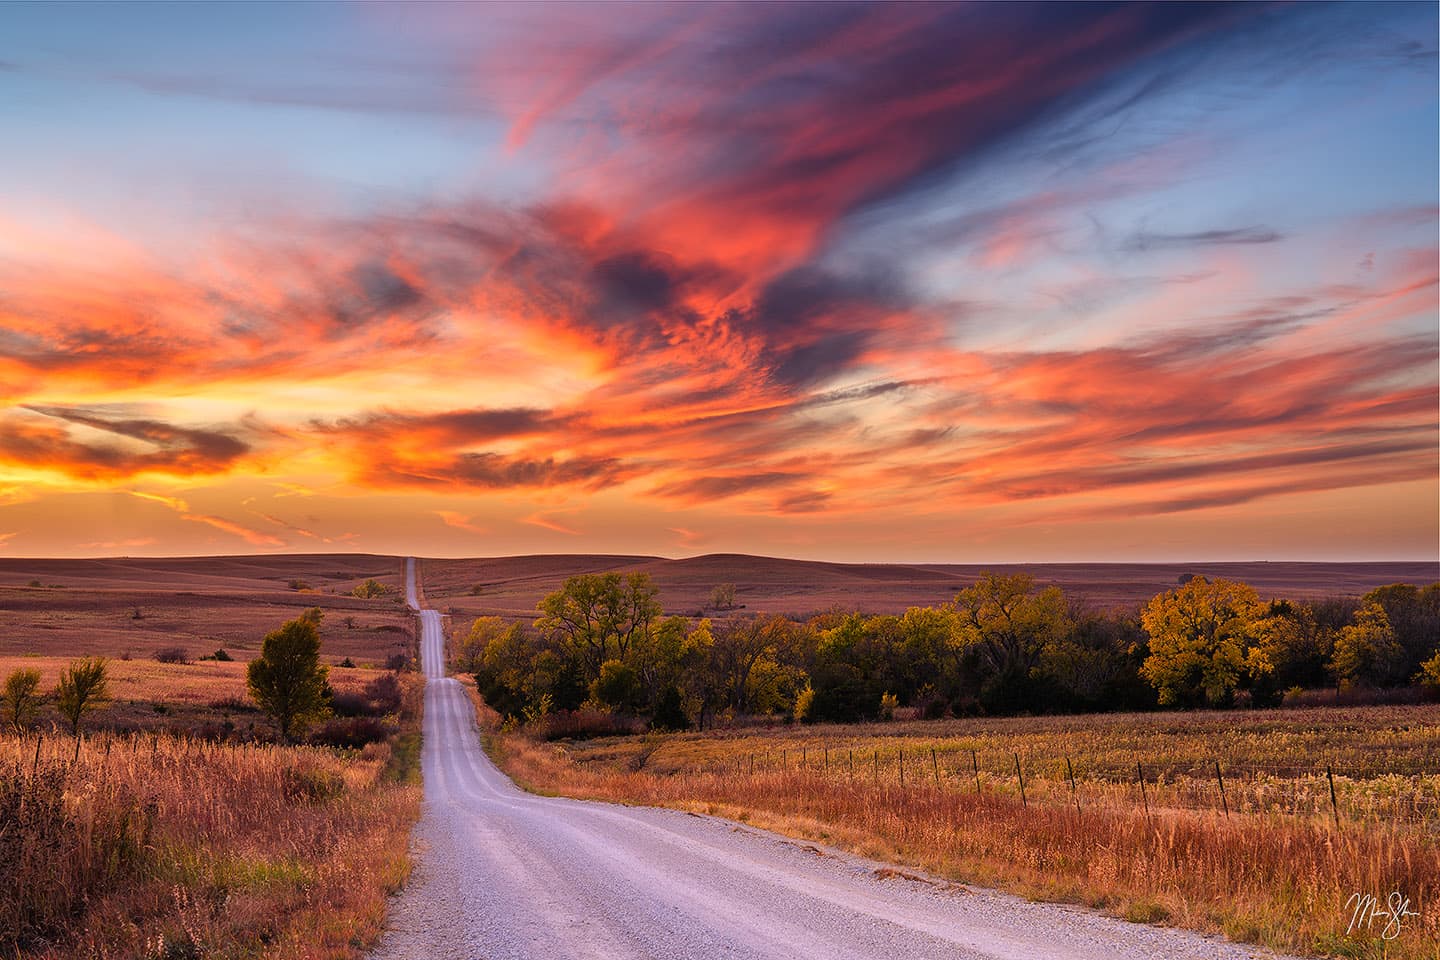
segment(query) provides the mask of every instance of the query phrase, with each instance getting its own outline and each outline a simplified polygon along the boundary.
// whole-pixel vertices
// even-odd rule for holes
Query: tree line
[[[657,588],[646,573],[577,575],[539,602],[534,623],[511,623],[497,617],[479,617],[458,644],[458,669],[474,674],[480,692],[494,709],[516,722],[537,722],[556,713],[586,710],[646,720],[653,729],[684,729],[742,716],[781,715],[807,722],[881,720],[906,707],[920,717],[1275,705],[1290,691],[1316,688],[1381,689],[1416,684],[1440,691],[1440,586],[1386,585],[1357,598],[1333,598],[1311,603],[1261,599],[1253,587],[1240,582],[1191,576],[1134,612],[1092,610],[1067,598],[1059,587],[1040,587],[1029,574],[985,574],[951,602],[891,616],[829,611],[801,621],[776,615],[703,619],[664,615]]]

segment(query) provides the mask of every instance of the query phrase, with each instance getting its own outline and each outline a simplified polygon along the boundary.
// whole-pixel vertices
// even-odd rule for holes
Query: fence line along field
[[[1440,719],[1433,707],[1409,707],[957,720],[889,724],[792,726],[545,742],[505,725],[482,706],[491,749],[509,773],[533,790],[632,803],[658,804],[720,815],[969,882],[1099,907],[1134,920],[1173,923],[1287,950],[1345,956],[1432,959],[1440,948],[1440,817]],[[1423,908],[1391,940],[1379,930],[1348,931],[1347,901],[1355,892],[1385,897],[1397,889]]]

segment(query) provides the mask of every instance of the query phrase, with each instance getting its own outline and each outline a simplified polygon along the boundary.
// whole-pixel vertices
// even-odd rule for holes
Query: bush
[[[410,670],[412,666],[411,658],[407,655],[402,653],[397,653],[388,657],[386,661],[386,669],[395,672],[402,672]]]
[[[310,590],[310,585],[305,580],[296,578],[298,579],[291,579],[288,583],[289,589],[296,591]]]
[[[397,676],[390,672],[371,681],[364,687],[364,695],[370,700],[377,712],[381,714],[397,712],[401,707],[403,700],[403,691]]]
[[[352,659],[348,655],[337,665],[341,668],[354,668],[356,665]]]
[[[550,714],[541,726],[540,733],[543,740],[570,739],[586,739],[599,737],[635,734],[641,732],[641,722],[633,718],[625,717],[598,710],[583,707],[572,711],[563,710]]]
[[[312,733],[310,740],[313,744],[344,749],[359,749],[371,743],[382,742],[397,731],[393,725],[371,716],[352,716],[332,719],[321,726]]]
[[[363,694],[351,692],[335,692],[331,699],[331,710],[339,717],[353,717],[368,716],[372,714],[370,701]]]
[[[154,651],[153,657],[158,662],[168,664],[189,664],[191,660],[187,649],[177,646],[160,648]]]
[[[351,591],[354,596],[364,599],[370,599],[384,596],[389,591],[385,585],[370,577]]]

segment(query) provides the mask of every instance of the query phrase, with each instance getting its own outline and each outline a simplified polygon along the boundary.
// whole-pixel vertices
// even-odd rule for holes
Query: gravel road
[[[884,873],[884,865],[723,820],[675,811],[533,796],[518,789],[481,751],[470,703],[456,680],[444,677],[440,614],[423,610],[422,660],[426,675],[423,762],[425,807],[413,841],[419,862],[411,884],[392,904],[392,920],[372,960],[540,960],[654,958],[814,958],[818,960],[921,958],[1100,960],[1274,957],[1266,952],[1174,930],[1131,924],[1075,908],[1037,903],[910,874]],[[407,597],[416,605],[413,561],[407,561]]]

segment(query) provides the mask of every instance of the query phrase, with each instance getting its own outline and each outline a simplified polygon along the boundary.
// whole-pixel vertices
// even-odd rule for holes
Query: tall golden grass
[[[413,762],[413,732],[396,744],[378,742],[348,757],[320,748],[217,744],[164,736],[88,738],[74,763],[72,741],[58,737],[0,737],[0,952],[36,958],[175,958],[198,957],[353,958],[380,933],[386,896],[405,881],[407,833],[419,810],[418,774],[397,761],[397,754]]]
[[[1381,774],[1337,782],[1337,803],[1348,805],[1337,829],[1324,775],[1280,794],[1270,779],[1228,781],[1230,816],[1219,810],[1218,786],[1197,766],[1195,777],[1149,775],[1143,799],[1134,780],[1078,776],[1073,790],[1061,753],[1043,763],[1042,746],[1067,748],[1098,769],[1133,769],[1132,749],[1146,741],[1151,759],[1169,756],[1164,729],[1176,728],[1196,758],[1217,756],[1223,739],[1228,762],[1289,756],[1293,764],[1324,764],[1325,753],[1275,754],[1272,742],[1308,742],[1315,718],[1257,717],[1255,730],[1236,730],[1237,717],[1205,747],[1203,732],[1175,715],[1098,720],[1086,731],[1084,719],[1031,721],[1037,740],[1025,742],[1023,721],[970,729],[972,740],[925,739],[925,732],[958,733],[957,726],[911,725],[897,738],[884,728],[788,728],[771,732],[614,739],[550,746],[498,728],[492,727],[488,745],[509,774],[532,790],[629,803],[657,804],[722,815],[967,882],[996,886],[1039,898],[1088,904],[1137,921],[1166,922],[1285,950],[1345,956],[1435,960],[1440,951],[1440,821],[1414,795],[1440,786],[1435,778]],[[1382,899],[1398,889],[1422,915],[1404,918],[1398,938],[1381,940],[1382,920],[1366,931],[1348,933],[1350,895],[1369,892]],[[1416,716],[1419,733],[1388,721],[1371,723],[1400,742],[1433,741],[1436,720]],[[1018,753],[1026,770],[1026,798],[1002,766]],[[987,759],[976,786],[971,748]],[[1332,730],[1330,756],[1349,756]],[[908,777],[901,787],[897,760],[903,748]],[[1376,814],[1412,810],[1409,819]]]

